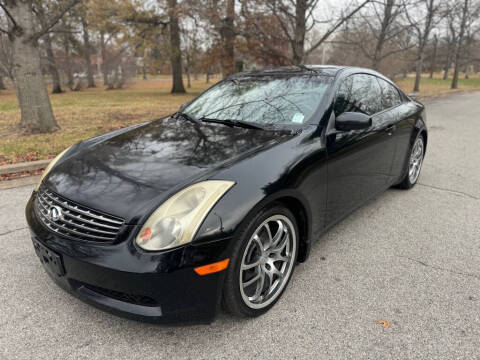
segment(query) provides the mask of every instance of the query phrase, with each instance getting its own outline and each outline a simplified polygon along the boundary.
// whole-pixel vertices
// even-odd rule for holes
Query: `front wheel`
[[[404,179],[396,186],[403,189],[409,189],[413,187],[416,183],[418,179],[423,161],[424,156],[425,146],[424,140],[422,135],[419,135],[416,139],[411,149],[408,166],[407,172]]]
[[[292,275],[298,251],[298,228],[293,214],[286,208],[280,205],[276,205],[260,212],[244,225],[240,231],[240,235],[234,247],[230,266],[227,271],[224,287],[223,296],[224,308],[233,315],[245,317],[254,317],[263,314],[277,302],[285,289]]]

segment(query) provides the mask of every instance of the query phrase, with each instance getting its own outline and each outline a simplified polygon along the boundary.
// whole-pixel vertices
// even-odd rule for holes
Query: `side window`
[[[396,106],[402,103],[402,101],[399,93],[397,89],[392,85],[383,79],[377,78],[378,81],[381,89],[382,95],[382,104],[384,109]]]
[[[334,112],[336,116],[337,116],[345,112],[353,111],[352,100],[352,94],[353,76],[348,76],[350,77],[345,78],[338,90],[337,93],[334,105]]]
[[[359,112],[371,115],[381,111],[383,108],[381,101],[381,92],[380,87],[374,76],[363,74],[355,74],[346,78],[338,90],[334,106],[335,115],[337,116],[344,112]]]

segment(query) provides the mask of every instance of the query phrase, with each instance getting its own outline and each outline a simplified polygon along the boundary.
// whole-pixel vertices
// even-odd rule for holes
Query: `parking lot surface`
[[[258,319],[240,320],[221,313],[212,325],[188,326],[157,326],[123,319],[96,309],[69,295],[55,285],[43,270],[34,252],[24,217],[24,208],[33,186],[0,191],[0,359],[238,359],[284,359],[289,358],[346,359],[385,359],[480,358],[480,93],[464,93],[441,98],[427,103],[429,134],[427,153],[418,185],[409,191],[391,189],[364,206],[324,235],[314,246],[309,261],[296,267],[291,283],[283,297],[271,311]]]

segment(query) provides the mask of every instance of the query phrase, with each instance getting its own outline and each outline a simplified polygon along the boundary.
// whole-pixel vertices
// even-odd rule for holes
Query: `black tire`
[[[222,305],[227,312],[235,316],[244,317],[256,317],[261,315],[268,311],[281,297],[288,285],[293,273],[298,254],[299,244],[299,236],[298,227],[294,216],[291,211],[282,205],[277,203],[263,209],[246,220],[239,230],[236,242],[233,247],[232,254],[230,260],[230,265],[227,270],[223,287]],[[264,307],[258,309],[250,307],[243,299],[240,289],[240,271],[244,255],[247,245],[257,229],[268,219],[278,215],[283,216],[289,219],[296,235],[291,237],[292,249],[295,242],[295,251],[292,256],[288,279],[285,275],[284,286],[278,290],[273,301]]]
[[[425,152],[425,141],[422,135],[420,134],[419,134],[413,143],[410,149],[408,157],[408,162],[406,166],[405,173],[404,177],[401,182],[395,185],[396,188],[403,189],[407,190],[412,188],[417,182],[420,174],[421,168],[422,163],[423,165],[423,159]],[[415,145],[417,141],[421,141],[422,143],[422,158],[420,166],[419,173],[414,180],[415,181],[411,181],[409,174],[410,164],[410,160],[412,156],[412,152],[414,151]]]

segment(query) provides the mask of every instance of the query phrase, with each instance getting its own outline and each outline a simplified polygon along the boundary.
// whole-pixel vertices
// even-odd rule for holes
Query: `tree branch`
[[[329,30],[315,43],[308,49],[305,53],[307,56],[320,46],[323,42],[327,40],[329,36],[333,33],[343,24],[351,18],[362,8],[368,3],[372,0],[365,0],[358,6],[346,16],[343,17]]]
[[[18,28],[18,24],[17,23],[13,17],[10,13],[8,9],[4,4],[0,3],[0,6],[3,10],[12,23],[14,28]],[[4,33],[4,30],[3,31]]]
[[[31,36],[30,39],[31,40],[35,41],[50,31],[66,13],[79,3],[85,1],[83,0],[70,0],[66,6],[58,13],[50,19],[44,22],[47,24],[39,31]]]

